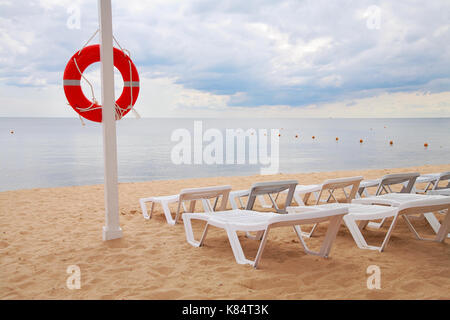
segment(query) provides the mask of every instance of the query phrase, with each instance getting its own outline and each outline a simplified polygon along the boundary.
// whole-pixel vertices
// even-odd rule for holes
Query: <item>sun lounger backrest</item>
[[[360,183],[364,178],[361,176],[354,176],[356,177],[339,178],[335,179],[331,179],[324,181],[318,197],[317,198],[317,204],[319,204],[320,199],[323,192],[329,190],[327,191],[332,191],[336,189],[343,189],[346,187],[353,186],[348,197],[346,197],[349,204],[355,197],[357,191],[358,191]]]
[[[228,201],[228,197],[231,190],[231,186],[227,185],[223,186],[219,186],[199,188],[195,188],[185,189],[181,190],[180,195],[178,209],[178,213],[181,205],[184,201],[191,201],[191,207],[188,211],[193,212],[195,205],[195,200],[206,200],[216,198],[216,202],[214,206],[214,210],[218,200],[220,196],[222,197],[220,210],[226,210],[226,205]]]
[[[442,172],[439,176],[439,177],[435,184],[433,188],[435,190],[447,188],[450,188],[450,172]],[[446,185],[439,187],[439,183],[442,181],[447,181],[447,185]]]
[[[277,181],[261,182],[253,184],[251,188],[246,208],[246,210],[252,210],[257,196],[262,195],[279,193],[285,190],[288,190],[288,194],[286,199],[285,208],[283,209],[279,209],[271,198],[271,199],[274,204],[275,208],[278,213],[286,213],[286,209],[291,203],[294,194],[295,188],[299,181],[293,180],[285,180],[283,181]]]
[[[414,173],[410,173],[390,174],[383,176],[377,189],[375,195],[379,195],[383,193],[383,192],[388,193],[392,192],[390,186],[398,184],[403,184],[400,194],[401,193],[410,193],[415,184],[416,180],[421,174],[416,172]],[[404,184],[407,182],[407,185]]]

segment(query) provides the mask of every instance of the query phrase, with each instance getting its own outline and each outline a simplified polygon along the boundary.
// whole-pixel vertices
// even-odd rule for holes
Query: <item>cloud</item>
[[[295,0],[275,1],[261,0],[212,2],[204,0],[177,1],[167,0],[142,1],[138,0],[113,1],[114,32],[121,45],[131,51],[131,55],[141,74],[141,93],[137,107],[145,115],[209,115],[216,114],[265,116],[265,114],[323,116],[325,111],[333,115],[402,116],[436,116],[449,114],[449,105],[440,99],[448,94],[450,81],[450,3],[446,1],[355,1]],[[61,85],[62,73],[70,56],[79,49],[98,27],[97,4],[93,1],[34,0],[30,1],[0,1],[0,90],[8,95],[0,97],[0,103],[13,102],[17,106],[1,111],[3,115],[16,114],[19,109],[24,116],[40,113],[31,108],[33,100],[44,91],[55,94],[48,103],[66,104]],[[69,29],[66,24],[73,11],[67,9],[78,4],[80,11],[80,29]],[[368,28],[373,8],[379,8],[379,28]],[[56,115],[67,115],[52,108]],[[415,95],[425,91],[431,95]],[[20,92],[17,96],[7,96]]]

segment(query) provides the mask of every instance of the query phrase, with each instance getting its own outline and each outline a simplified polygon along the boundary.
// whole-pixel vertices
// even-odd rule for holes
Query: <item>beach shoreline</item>
[[[123,183],[119,184],[120,220],[124,235],[122,239],[103,242],[101,231],[104,221],[103,185],[79,186],[8,191],[0,192],[0,299],[449,299],[450,242],[438,243],[415,240],[403,220],[399,222],[384,253],[358,249],[346,228],[342,225],[328,259],[307,255],[302,250],[292,230],[288,228],[276,229],[270,236],[259,270],[235,263],[226,235],[223,230],[212,229],[203,248],[195,248],[186,243],[183,225],[170,226],[166,223],[161,208],[157,206],[152,220],[144,220],[139,204],[139,198],[152,196],[176,194],[183,188],[212,186],[229,184],[235,190],[248,188],[254,182],[262,181],[296,179],[301,184],[317,184],[326,179],[362,175],[366,179],[377,178],[389,173],[412,172],[428,173],[450,171],[450,164],[389,169],[351,170],[290,174],[222,177]],[[381,290],[367,289],[367,268],[371,265],[378,265],[381,271]],[[71,290],[65,285],[68,277],[67,267],[77,265],[81,272],[81,289]],[[256,255],[257,245],[255,241],[242,238],[244,249],[249,256]],[[385,227],[381,230],[367,232],[369,241],[380,242],[384,235]],[[431,229],[423,220],[417,220],[418,231],[431,235]],[[308,240],[312,247],[320,244],[325,228],[321,227],[316,238]]]

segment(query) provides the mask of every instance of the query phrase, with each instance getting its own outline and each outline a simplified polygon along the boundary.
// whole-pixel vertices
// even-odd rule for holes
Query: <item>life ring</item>
[[[81,116],[91,121],[102,122],[102,110],[100,105],[87,99],[84,94],[80,85],[82,74],[87,67],[93,63],[100,61],[100,45],[97,44],[88,46],[77,52],[71,57],[65,68],[63,79],[64,90],[67,100],[74,110]],[[138,97],[139,91],[139,76],[136,68],[129,56],[119,49],[113,48],[113,55],[114,65],[120,72],[124,82],[123,90],[116,102],[116,120],[120,119],[132,109]]]

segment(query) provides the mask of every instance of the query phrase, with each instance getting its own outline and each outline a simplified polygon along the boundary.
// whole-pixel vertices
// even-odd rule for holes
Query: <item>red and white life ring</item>
[[[88,46],[77,52],[72,56],[65,68],[63,79],[64,91],[69,103],[76,112],[81,116],[91,121],[102,122],[102,111],[101,106],[87,99],[84,94],[80,85],[81,76],[85,69],[93,63],[100,61],[100,44]],[[124,87],[122,92],[116,103],[116,120],[118,120],[130,111],[134,105],[138,97],[139,91],[139,76],[136,68],[129,56],[119,49],[114,48],[113,53],[114,65],[121,73],[124,83]]]

